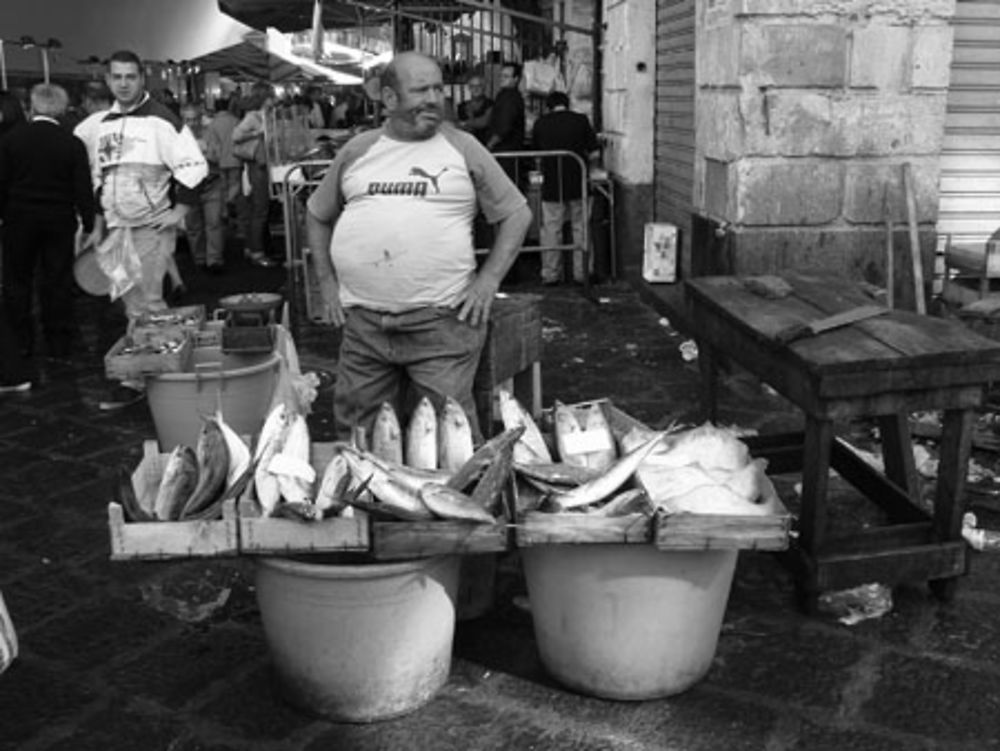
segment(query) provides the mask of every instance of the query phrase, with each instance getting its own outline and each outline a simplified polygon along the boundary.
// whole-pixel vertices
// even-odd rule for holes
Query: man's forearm
[[[519,210],[500,221],[496,226],[496,238],[488,255],[479,272],[480,276],[488,276],[494,279],[498,285],[513,264],[519,252],[532,219],[532,212],[525,204]]]
[[[322,222],[311,213],[306,211],[306,232],[307,246],[310,250],[317,276],[321,283],[332,281],[336,279],[335,269],[329,254],[329,249],[333,228],[329,225]]]

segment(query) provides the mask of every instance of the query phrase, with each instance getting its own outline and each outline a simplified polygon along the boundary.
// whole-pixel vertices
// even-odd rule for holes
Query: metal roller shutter
[[[954,46],[941,161],[938,231],[940,238],[950,235],[953,243],[961,245],[980,244],[1000,226],[1000,0],[958,1],[954,18]]]
[[[677,249],[680,259],[690,259],[691,219],[693,204],[695,138],[694,117],[695,85],[695,0],[657,0],[656,56],[656,92],[654,164],[654,213],[657,221],[673,223],[681,229],[681,246]]]

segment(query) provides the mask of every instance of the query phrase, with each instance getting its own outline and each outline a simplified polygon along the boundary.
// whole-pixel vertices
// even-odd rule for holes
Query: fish
[[[554,485],[577,486],[595,479],[600,476],[601,471],[585,466],[580,466],[563,463],[541,464],[531,464],[523,465],[515,463],[514,470],[523,476]]]
[[[224,492],[229,465],[229,456],[224,437],[216,419],[212,417],[204,418],[195,451],[198,465],[198,481],[193,492],[184,505],[181,515],[182,519],[205,509],[213,504]]]
[[[651,515],[654,509],[644,489],[638,488],[631,488],[615,495],[609,501],[590,511],[589,515],[603,517],[613,517],[639,513],[647,515]]]
[[[492,438],[477,449],[469,460],[453,474],[446,484],[455,489],[464,491],[472,484],[507,447],[515,448],[518,440],[525,430],[524,425],[508,430]]]
[[[395,481],[387,471],[360,453],[345,450],[344,455],[355,478],[368,483],[368,489],[379,501],[388,506],[396,513],[406,515],[402,517],[414,520],[424,520],[433,518],[433,514],[421,500],[418,493]]]
[[[474,451],[472,428],[465,411],[459,403],[451,397],[447,397],[442,411],[438,419],[438,466],[444,470],[456,471],[473,455]]]
[[[614,438],[603,409],[600,404],[595,402],[581,408],[584,413],[582,421],[583,430],[587,437],[588,450],[584,454],[586,465],[594,469],[603,470],[612,465],[617,457]]]
[[[288,502],[311,503],[313,495],[311,488],[317,474],[310,462],[310,440],[306,418],[302,413],[292,415],[281,450],[272,456],[266,467],[267,472],[277,478],[280,495]]]
[[[496,520],[479,502],[474,500],[460,491],[441,485],[428,484],[422,488],[419,493],[420,500],[435,514],[441,518],[483,523],[492,523]]]
[[[256,465],[254,473],[254,494],[264,516],[269,516],[279,502],[281,495],[276,476],[268,471],[272,458],[281,451],[291,423],[292,415],[282,402],[274,407],[265,420],[260,432],[254,454]]]
[[[424,469],[437,469],[437,417],[433,406],[428,398],[424,395],[420,400],[411,417],[407,428],[405,458],[407,466]]]
[[[513,458],[515,462],[523,464],[538,463],[552,463],[552,456],[538,427],[530,415],[517,400],[505,389],[498,389],[498,396],[502,423],[506,431],[522,426],[524,430],[514,447]]]
[[[422,469],[387,461],[368,451],[356,451],[352,446],[346,449],[372,462],[391,476],[398,483],[416,492],[425,484],[429,482],[440,484],[446,484],[453,474],[445,470],[435,469]]]
[[[649,453],[659,445],[667,432],[659,432],[646,442],[620,458],[601,475],[597,478],[551,498],[550,503],[557,509],[563,511],[589,505],[605,499],[625,483],[633,474]]]
[[[176,520],[180,517],[182,509],[198,484],[199,470],[196,454],[189,446],[177,445],[168,456],[154,502],[154,516],[160,520]]]
[[[140,504],[133,485],[131,472],[124,466],[119,466],[117,482],[115,489],[115,499],[122,506],[126,520],[133,522],[150,522],[155,521],[156,517]]]
[[[370,452],[381,458],[399,464],[403,464],[403,445],[401,428],[395,411],[391,404],[384,401],[375,419],[372,431]]]
[[[491,515],[501,515],[503,508],[503,489],[509,478],[512,467],[513,444],[509,443],[498,451],[498,456],[491,462],[475,487],[471,495],[471,500],[474,505],[484,510]]]
[[[554,433],[556,452],[562,463],[582,467],[589,466],[585,454],[581,453],[578,448],[579,442],[574,443],[574,438],[578,438],[582,431],[574,409],[556,400],[553,406]]]
[[[335,514],[347,506],[344,496],[351,483],[352,478],[349,466],[343,452],[338,450],[333,456],[324,470],[316,497],[313,501],[317,508],[325,514]]]
[[[246,443],[224,420],[220,409],[215,413],[216,420],[222,432],[229,454],[229,468],[226,480],[226,491],[230,490],[242,475],[244,475],[251,462],[252,456],[249,448]]]

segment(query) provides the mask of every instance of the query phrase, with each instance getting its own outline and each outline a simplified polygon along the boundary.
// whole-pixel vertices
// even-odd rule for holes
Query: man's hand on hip
[[[500,284],[491,278],[480,273],[459,298],[455,305],[459,310],[457,318],[461,321],[466,321],[474,326],[485,324],[488,320],[496,293]]]

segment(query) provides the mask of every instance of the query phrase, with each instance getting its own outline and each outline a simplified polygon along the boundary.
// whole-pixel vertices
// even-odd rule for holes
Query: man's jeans
[[[457,309],[429,307],[398,314],[393,314],[353,307],[347,309],[341,344],[334,401],[335,429],[339,438],[348,439],[354,426],[363,426],[370,437],[374,419],[383,402],[388,402],[396,409],[401,425],[405,425],[419,397],[427,396],[440,415],[446,397],[451,396],[464,408],[477,441],[481,438],[473,397],[473,384],[487,332],[487,324],[475,326],[457,320]]]
[[[540,229],[540,241],[542,248],[562,245],[562,230],[568,208],[572,229],[573,243],[578,248],[583,248],[583,199],[577,199],[564,202],[542,202],[542,223]],[[563,251],[542,251],[542,282],[556,282],[563,280]],[[573,279],[582,283],[585,279],[585,272],[583,268],[583,253],[573,252]]]

